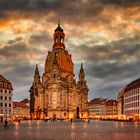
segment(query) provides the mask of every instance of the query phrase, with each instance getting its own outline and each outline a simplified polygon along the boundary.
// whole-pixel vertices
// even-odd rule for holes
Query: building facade
[[[125,86],[119,93],[117,98],[118,104],[118,119],[122,120],[126,119],[124,113],[124,96]]]
[[[13,90],[11,82],[4,77],[5,76],[0,75],[0,119],[2,120],[6,118],[12,119],[10,118],[12,118],[13,110]]]
[[[107,99],[101,99],[100,104],[100,115],[103,117],[101,118],[105,118],[106,114],[106,103]]]
[[[140,78],[138,79],[133,81],[126,86],[124,93],[124,114],[126,115],[127,119],[129,118],[133,118],[135,120],[139,120],[140,116]]]
[[[108,101],[107,99],[106,106],[106,118],[111,119],[116,119],[118,117],[117,114],[117,100],[113,99],[109,99]]]
[[[94,98],[94,99],[90,101],[89,106],[89,117],[91,118],[106,119],[113,119],[117,117],[117,101],[112,99],[96,98]]]
[[[78,83],[74,78],[74,65],[72,61],[71,55],[67,51],[64,43],[65,35],[62,28],[60,27],[60,23],[58,23],[58,27],[55,29],[54,36],[54,43],[52,51],[49,51],[45,62],[44,72],[42,78],[42,80],[40,80],[40,76],[38,68],[38,66],[36,66],[34,77],[33,85],[31,87],[29,91],[30,93],[30,109],[31,117],[34,118],[42,119],[46,117],[53,118],[87,118],[88,116],[88,88],[86,84],[85,77],[84,69],[82,63],[80,70]]]
[[[95,98],[91,100],[89,104],[89,117],[92,118],[96,118],[100,117],[100,106],[101,98]]]
[[[30,118],[30,108],[27,103],[23,102],[18,102],[14,101],[13,104],[13,120],[23,119],[27,119]]]

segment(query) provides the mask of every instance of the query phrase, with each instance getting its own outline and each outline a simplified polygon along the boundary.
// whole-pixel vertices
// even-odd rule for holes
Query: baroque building
[[[8,118],[8,119],[12,119],[13,111],[13,88],[11,82],[4,77],[5,76],[0,75],[0,121],[3,121],[3,119]]]
[[[84,69],[82,63],[79,73],[79,79],[77,83],[75,79],[74,78],[74,64],[73,64],[71,56],[68,51],[67,51],[64,43],[65,35],[62,28],[61,27],[59,22],[58,26],[55,30],[54,35],[54,43],[52,51],[49,51],[46,58],[43,76],[42,75],[42,80],[40,80],[40,76],[37,64],[35,69],[33,85],[31,87],[29,91],[30,93],[30,113],[32,118],[43,119],[46,117],[53,118],[59,118],[63,119],[70,118],[87,118],[88,116],[88,88],[86,84],[85,77]]]

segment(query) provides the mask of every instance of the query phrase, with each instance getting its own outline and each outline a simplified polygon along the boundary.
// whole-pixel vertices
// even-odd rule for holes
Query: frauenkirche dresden
[[[88,88],[86,84],[85,77],[85,75],[82,62],[79,72],[79,78],[77,82],[74,78],[74,65],[72,61],[71,55],[69,53],[66,49],[64,42],[65,36],[64,32],[60,25],[60,22],[58,22],[58,26],[55,30],[54,35],[54,43],[52,51],[48,51],[47,57],[45,63],[44,73],[41,81],[39,72],[37,64],[35,70],[33,83],[29,91],[30,93],[30,109],[31,117],[34,119],[44,119],[45,117],[61,119],[78,118],[87,118],[88,116]]]

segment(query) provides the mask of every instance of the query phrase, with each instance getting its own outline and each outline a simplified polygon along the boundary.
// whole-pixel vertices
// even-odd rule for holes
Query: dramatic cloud
[[[126,84],[139,77],[140,61],[139,63],[140,53],[140,0],[64,0],[9,0],[0,0],[0,72],[8,78],[14,84],[14,99],[19,100],[26,97],[30,97],[28,91],[32,83],[35,64],[39,64],[40,74],[41,76],[43,74],[44,64],[47,52],[52,49],[53,43],[53,32],[57,25],[57,20],[61,18],[61,25],[63,28],[66,35],[65,44],[66,44],[66,48],[72,55],[75,66],[76,79],[79,71],[80,63],[83,62],[85,70],[87,82],[89,86],[89,99],[98,96],[116,98],[119,90]]]

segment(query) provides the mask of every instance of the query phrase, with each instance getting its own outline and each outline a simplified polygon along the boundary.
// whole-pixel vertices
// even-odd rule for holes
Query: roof
[[[107,100],[106,105],[107,106],[117,106],[117,100],[112,99],[108,99],[110,100]]]
[[[13,102],[13,108],[21,107],[22,108],[29,108],[29,106],[24,102]]]
[[[20,102],[29,103],[30,101],[30,100],[26,98],[24,99]]]
[[[100,104],[102,105],[106,104],[107,99],[101,99]]]
[[[123,97],[124,95],[124,94],[126,87],[123,87],[120,92],[119,92],[117,97],[118,99]]]
[[[0,84],[1,82],[0,87],[3,88],[8,89],[12,89],[13,90],[11,82],[5,78],[5,77],[0,74]]]
[[[90,104],[100,104],[101,98],[102,97],[98,98],[95,98],[90,101]]]
[[[140,88],[140,78],[137,79],[131,82],[126,86],[125,91],[126,92],[133,89]]]

